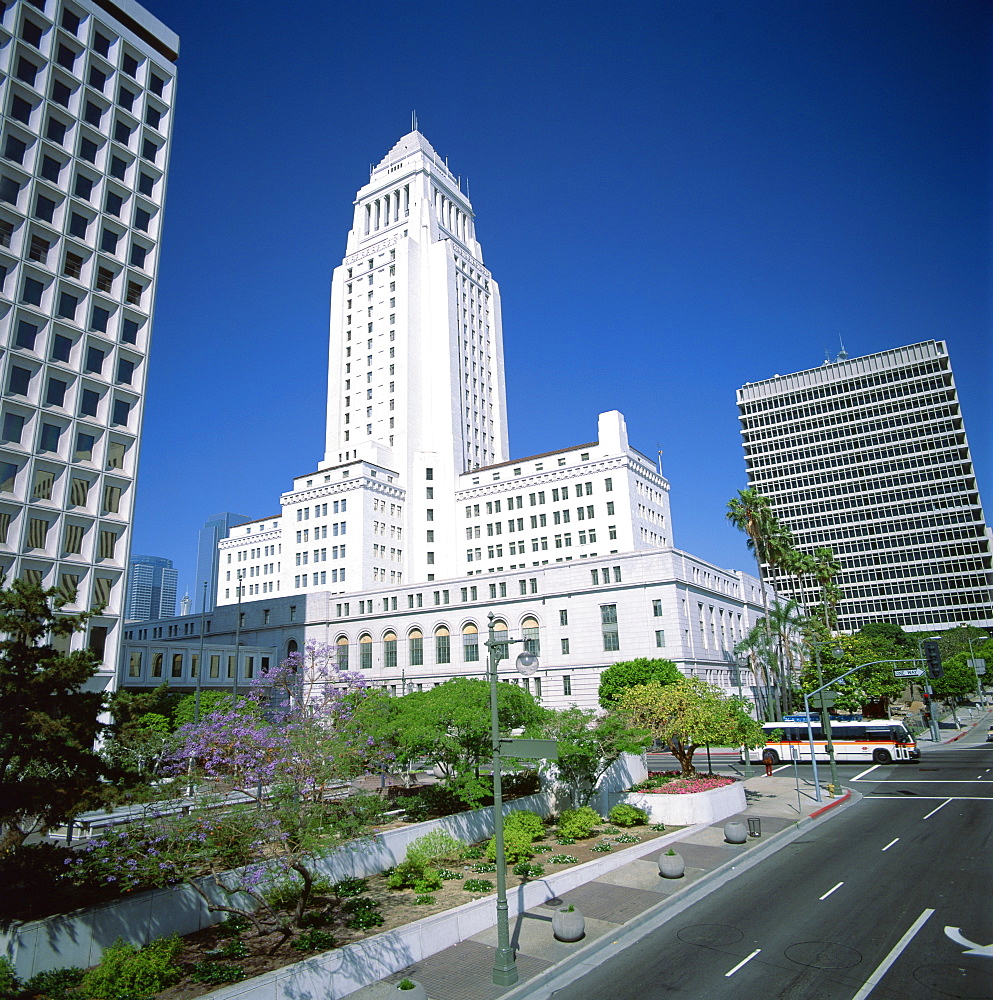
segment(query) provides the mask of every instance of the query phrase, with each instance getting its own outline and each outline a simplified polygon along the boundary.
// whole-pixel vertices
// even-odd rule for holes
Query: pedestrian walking
[[[773,773],[773,766],[775,762],[775,758],[773,752],[767,748],[763,753],[762,758],[764,765],[765,763],[766,776],[771,777]]]

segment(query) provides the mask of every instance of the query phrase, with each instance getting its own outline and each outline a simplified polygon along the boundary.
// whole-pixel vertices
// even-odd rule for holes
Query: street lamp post
[[[831,728],[830,717],[825,701],[824,692],[827,686],[824,682],[820,656],[820,652],[824,644],[813,641],[818,682],[821,690],[821,720],[825,735],[830,764],[831,782],[833,788],[837,791],[840,787]],[[838,651],[834,651],[836,656]]]
[[[977,683],[977,692],[979,696],[980,706],[985,709],[985,694],[983,682],[976,666],[976,660],[974,653],[973,644],[974,640],[971,637],[967,639],[969,644],[970,652],[970,665],[974,671]],[[985,670],[985,659],[984,661],[984,672]]]
[[[501,774],[501,750],[498,708],[498,666],[504,646],[508,655],[510,643],[522,643],[524,639],[510,639],[496,640],[495,617],[491,612],[488,616],[488,640],[485,644],[488,650],[488,675],[490,691],[493,789],[493,812],[496,860],[497,890],[497,924],[498,942],[493,969],[493,984],[506,987],[515,984],[519,978],[513,949],[510,943],[508,909],[506,890],[506,871]]]

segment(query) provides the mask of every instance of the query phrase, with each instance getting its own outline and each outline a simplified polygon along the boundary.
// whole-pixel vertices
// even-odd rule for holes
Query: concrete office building
[[[129,561],[126,600],[125,621],[129,623],[163,618],[174,617],[176,613],[178,575],[171,560],[162,557],[135,555]]]
[[[923,631],[960,624],[993,625],[993,580],[990,533],[985,521],[948,352],[943,341],[928,341],[859,358],[842,357],[810,370],[744,385],[736,394],[750,486],[769,499],[779,520],[791,530],[801,552],[829,546],[841,564],[838,626],[851,632],[870,622],[893,622],[908,630]]]
[[[124,603],[138,451],[172,121],[178,37],[132,0],[17,0],[0,10],[0,154],[0,341],[4,347],[0,377],[0,567],[8,580],[17,577],[74,593],[73,611],[104,604],[104,610],[73,643],[87,643],[104,656],[99,685],[113,683]]]
[[[276,515],[233,526],[220,542],[215,609],[202,616],[156,622],[127,630],[124,684],[191,686],[199,666],[201,629],[206,668],[199,680],[210,687],[239,685],[311,640],[333,646],[338,663],[368,671],[372,682],[396,693],[484,669],[487,614],[497,615],[497,626],[540,647],[541,670],[529,684],[551,704],[595,705],[600,670],[612,663],[641,656],[670,658],[686,671],[728,687],[733,647],[754,623],[762,602],[755,578],[713,566],[673,548],[668,484],[652,461],[630,446],[624,417],[615,410],[599,414],[596,440],[517,460],[509,459],[499,290],[483,261],[471,205],[446,163],[416,130],[396,143],[358,193],[344,259],[333,275],[325,455],[314,470],[295,478]]]

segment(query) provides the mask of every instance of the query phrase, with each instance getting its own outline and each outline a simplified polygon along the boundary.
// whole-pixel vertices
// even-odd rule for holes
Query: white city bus
[[[886,763],[897,761],[914,761],[919,759],[920,753],[914,738],[902,721],[882,719],[844,720],[831,718],[831,729],[836,761]],[[806,718],[803,714],[786,717],[782,722],[764,723],[763,727],[769,735],[765,746],[751,750],[751,760],[760,762],[766,750],[770,750],[776,761],[811,761],[810,744]],[[828,759],[826,738],[818,715],[811,714],[811,726],[817,762]]]

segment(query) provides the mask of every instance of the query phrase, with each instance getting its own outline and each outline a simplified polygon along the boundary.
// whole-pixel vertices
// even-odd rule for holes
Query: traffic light
[[[943,669],[938,641],[931,639],[922,642],[922,649],[928,675],[933,680],[940,679],[943,675]]]

